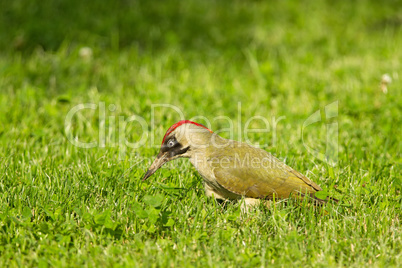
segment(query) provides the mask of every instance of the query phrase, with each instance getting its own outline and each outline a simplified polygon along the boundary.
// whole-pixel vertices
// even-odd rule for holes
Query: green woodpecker
[[[236,141],[225,139],[214,133],[203,125],[187,120],[183,120],[171,126],[164,136],[159,154],[144,176],[143,181],[149,177],[165,163],[174,159],[185,157],[190,159],[190,161],[203,178],[206,194],[217,199],[223,199],[236,200],[244,198],[246,206],[258,204],[260,200],[281,199],[291,196],[300,196],[311,195],[315,200],[324,201],[314,197],[315,192],[322,190],[319,186],[300,173],[291,168],[264,150]]]

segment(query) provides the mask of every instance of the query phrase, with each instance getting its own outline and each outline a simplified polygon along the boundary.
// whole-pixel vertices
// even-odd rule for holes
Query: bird
[[[182,120],[171,126],[164,135],[159,153],[143,177],[143,181],[148,178],[167,162],[180,158],[188,158],[203,179],[205,194],[219,200],[244,200],[245,209],[258,205],[261,201],[286,199],[292,196],[303,198],[309,196],[320,204],[328,201],[315,197],[315,193],[322,190],[322,188],[302,174],[287,165],[263,149],[254,147],[246,143],[223,138],[203,125],[189,120]]]

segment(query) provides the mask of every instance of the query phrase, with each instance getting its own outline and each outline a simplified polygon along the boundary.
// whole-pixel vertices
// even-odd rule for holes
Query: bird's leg
[[[216,198],[214,199],[226,200],[226,198],[221,195],[214,190],[210,185],[204,182],[204,184],[205,192],[206,196]]]
[[[242,202],[241,206],[241,210],[243,213],[247,213],[249,212],[253,209],[257,207],[262,203],[264,205],[268,208],[270,208],[271,204],[271,200],[264,200],[252,198],[243,198],[245,199],[240,202]]]
[[[247,213],[249,212],[256,207],[258,207],[261,201],[259,199],[251,198],[243,198],[245,199],[241,200],[242,204],[241,205],[241,210],[243,213]]]

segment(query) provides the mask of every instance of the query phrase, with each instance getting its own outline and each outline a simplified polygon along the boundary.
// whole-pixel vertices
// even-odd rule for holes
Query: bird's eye
[[[172,148],[176,143],[174,139],[170,139],[167,143],[167,146],[170,148]]]

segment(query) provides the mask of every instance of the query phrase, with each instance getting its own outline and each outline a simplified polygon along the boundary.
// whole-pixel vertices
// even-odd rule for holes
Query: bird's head
[[[187,120],[182,120],[173,125],[168,129],[163,138],[159,154],[146,173],[143,178],[143,180],[148,178],[165,163],[177,158],[186,157],[191,157],[193,151],[207,146],[210,142],[210,138],[213,132],[206,127],[200,124]]]

